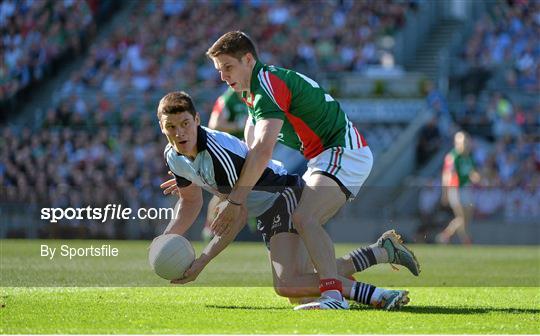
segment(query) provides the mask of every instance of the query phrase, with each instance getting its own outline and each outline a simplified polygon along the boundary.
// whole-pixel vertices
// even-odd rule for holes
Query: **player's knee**
[[[296,295],[296,291],[294,288],[290,287],[285,283],[280,283],[276,285],[275,284],[274,289],[275,293],[280,296],[288,298],[292,298],[298,296]]]
[[[292,216],[292,219],[295,229],[301,233],[315,223],[314,218],[312,215],[304,212],[299,211],[295,211]]]

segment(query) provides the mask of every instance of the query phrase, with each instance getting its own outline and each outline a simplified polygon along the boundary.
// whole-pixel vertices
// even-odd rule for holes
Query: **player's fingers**
[[[173,195],[176,190],[176,185],[172,186],[171,186],[164,190],[163,193],[166,195],[173,193]]]
[[[175,179],[171,179],[169,180],[168,180],[164,182],[160,185],[160,188],[166,188],[176,184],[176,180]]]
[[[210,223],[210,228],[215,234],[216,229],[219,227],[221,219],[221,216],[218,212],[215,217],[211,224]]]
[[[191,278],[192,272],[191,268],[190,268],[186,270],[183,275],[182,279],[186,279]]]

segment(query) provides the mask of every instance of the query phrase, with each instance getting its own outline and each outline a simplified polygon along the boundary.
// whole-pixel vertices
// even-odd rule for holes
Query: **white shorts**
[[[370,174],[373,164],[373,155],[368,146],[356,149],[349,149],[342,147],[336,147],[330,148],[324,151],[317,156],[309,160],[307,164],[307,170],[303,176],[305,182],[312,174],[321,174],[332,178],[340,187],[345,194],[348,200],[352,201],[356,196]]]

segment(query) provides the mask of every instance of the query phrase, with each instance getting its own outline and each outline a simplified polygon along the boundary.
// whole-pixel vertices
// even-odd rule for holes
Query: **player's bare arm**
[[[268,119],[257,122],[254,128],[254,140],[252,149],[250,149],[238,180],[228,198],[228,202],[219,212],[210,228],[218,235],[223,233],[239,216],[241,205],[245,203],[247,196],[261,176],[272,156],[273,150],[284,121],[277,119]]]
[[[213,238],[204,249],[199,257],[195,260],[191,266],[184,274],[183,278],[171,281],[171,283],[178,284],[184,284],[195,280],[209,262],[222,252],[232,242],[247,223],[247,212],[245,207],[241,207],[240,211],[240,215],[237,220],[234,221],[227,231],[220,235],[215,235]],[[226,203],[224,201],[221,206]]]
[[[251,119],[247,117],[244,129],[244,138],[247,145],[249,149],[252,149],[254,144],[254,133],[255,127]]]
[[[231,122],[227,120],[227,116],[225,112],[219,113],[212,112],[208,123],[208,127],[214,129],[229,133],[238,131],[240,129],[241,131],[241,125],[235,122]]]
[[[194,184],[188,186],[183,188],[178,188],[179,198],[175,207],[174,216],[164,232],[164,234],[170,234],[168,233],[183,235],[192,225],[198,216],[202,208],[203,203],[202,188]]]

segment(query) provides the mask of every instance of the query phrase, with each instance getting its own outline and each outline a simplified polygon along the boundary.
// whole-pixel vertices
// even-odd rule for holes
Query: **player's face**
[[[470,141],[468,137],[462,133],[457,133],[454,139],[454,145],[457,152],[461,154],[468,154],[470,151]]]
[[[188,112],[181,112],[183,113],[169,114],[162,114],[160,121],[160,125],[162,132],[167,138],[169,142],[178,153],[191,157],[195,157],[197,153],[197,128],[200,124],[200,119],[198,114],[194,117]]]
[[[213,58],[214,65],[220,74],[221,80],[225,82],[236,92],[249,91],[252,71],[256,61],[250,53],[242,56],[240,60],[232,56],[223,54]]]

